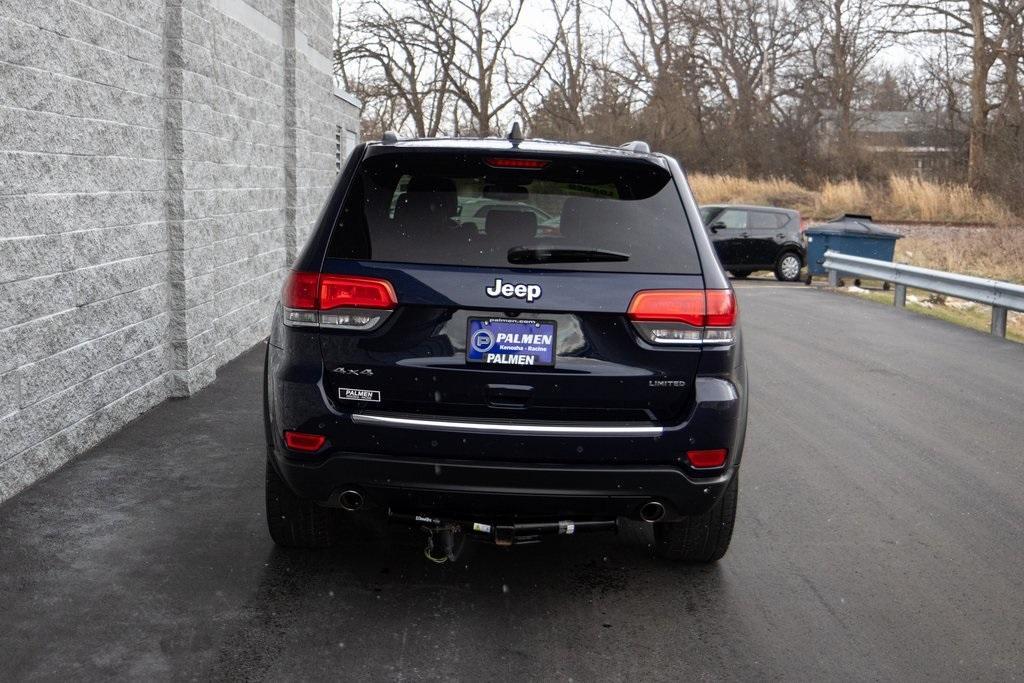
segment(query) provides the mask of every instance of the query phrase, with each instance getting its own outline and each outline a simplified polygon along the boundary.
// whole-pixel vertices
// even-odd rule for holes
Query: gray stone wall
[[[335,91],[330,58],[332,28],[330,0],[0,0],[0,502],[169,396],[186,396],[211,382],[218,367],[265,337],[282,276],[301,245],[337,171],[337,155],[348,152],[358,130],[358,101]]]

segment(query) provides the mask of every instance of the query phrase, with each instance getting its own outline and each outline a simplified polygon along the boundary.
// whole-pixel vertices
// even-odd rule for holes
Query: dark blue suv
[[[733,528],[747,413],[747,387],[735,296],[707,237],[683,172],[676,161],[635,142],[622,148],[516,139],[405,139],[387,138],[354,149],[283,289],[269,341],[265,378],[268,521],[272,538],[283,546],[323,547],[344,538],[343,515],[376,511],[393,519],[505,545],[552,535],[611,528],[623,517],[651,523],[661,556],[699,562],[715,561],[726,552]],[[489,205],[484,220],[463,220],[463,205]]]

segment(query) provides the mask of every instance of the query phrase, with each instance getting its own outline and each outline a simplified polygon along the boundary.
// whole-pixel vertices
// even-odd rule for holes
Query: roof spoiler
[[[838,221],[850,219],[859,220],[873,221],[872,216],[867,214],[849,213],[845,213],[831,220]]]

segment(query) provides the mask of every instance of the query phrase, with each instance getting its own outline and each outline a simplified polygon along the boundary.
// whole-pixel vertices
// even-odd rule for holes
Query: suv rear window
[[[590,159],[532,156],[544,166],[530,169],[499,167],[494,155],[432,152],[425,153],[387,153],[365,158],[353,181],[331,241],[327,256],[347,259],[466,266],[658,273],[700,273],[699,260],[681,200],[669,171],[643,160]],[[585,256],[564,262],[510,262],[509,250],[519,246],[539,250],[582,251]],[[592,252],[614,252],[616,260],[593,258]]]

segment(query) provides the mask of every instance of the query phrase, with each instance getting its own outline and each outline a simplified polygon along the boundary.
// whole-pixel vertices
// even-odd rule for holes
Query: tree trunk
[[[986,42],[984,8],[982,0],[969,0],[969,4],[973,36],[972,55],[972,71],[970,85],[970,103],[971,109],[969,139],[968,184],[973,189],[981,189],[984,183],[985,145],[988,112],[987,89],[988,72],[991,66],[991,58],[988,52]]]
[[[1000,121],[1002,125],[1009,129],[1012,141],[1015,145],[1020,139],[1021,128],[1024,121],[1024,111],[1021,100],[1020,67],[1021,56],[1024,52],[1024,28],[1018,25],[1013,30],[1008,40],[1008,46],[1001,60],[1004,66],[1004,99],[1000,110],[1001,114]]]

